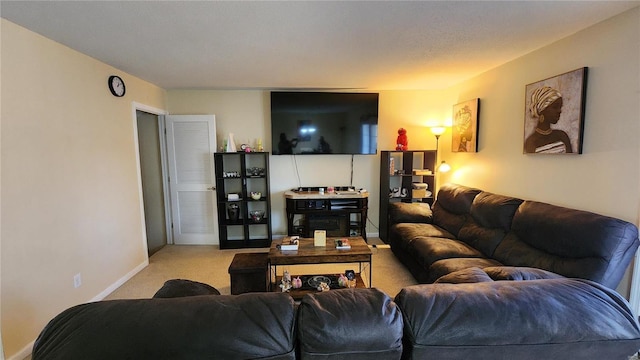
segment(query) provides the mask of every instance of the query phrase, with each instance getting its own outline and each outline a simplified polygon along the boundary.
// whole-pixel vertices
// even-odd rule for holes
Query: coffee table
[[[325,247],[315,247],[313,238],[300,238],[298,248],[298,250],[284,251],[279,249],[282,239],[272,241],[268,256],[269,260],[271,284],[271,291],[276,292],[281,292],[279,285],[282,276],[277,276],[277,266],[313,264],[350,263],[358,263],[359,267],[356,277],[356,287],[366,287],[362,278],[363,264],[368,265],[369,274],[368,279],[368,287],[371,287],[372,268],[371,263],[372,252],[362,237],[348,237],[352,249],[339,250],[335,248],[334,241],[345,237],[327,237]],[[291,289],[289,293],[295,299],[302,298],[303,295],[310,292],[315,292],[318,290],[297,290]],[[304,274],[290,274],[294,277]]]

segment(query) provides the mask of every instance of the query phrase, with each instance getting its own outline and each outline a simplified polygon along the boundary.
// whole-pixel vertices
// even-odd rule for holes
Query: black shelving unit
[[[380,176],[380,188],[379,235],[381,239],[386,242],[388,238],[388,208],[390,203],[395,202],[420,202],[427,203],[431,206],[434,203],[436,183],[435,177],[437,150],[412,150],[410,151],[381,151]],[[411,187],[414,182],[424,183],[427,184],[427,189],[431,194],[425,197],[415,197]],[[424,170],[421,175],[414,174],[414,170]],[[393,189],[399,189],[401,193],[394,196]],[[402,189],[406,189],[406,195],[403,196]],[[423,172],[430,169],[431,173],[425,173]]]
[[[214,154],[215,165],[219,236],[221,249],[269,247],[272,239],[270,191],[269,180],[269,154],[265,152],[220,152]],[[252,215],[252,211],[264,211],[264,216],[258,220]],[[237,207],[237,217],[229,211],[230,207]],[[251,196],[251,192],[260,192],[260,197],[255,199]],[[237,195],[237,199],[230,198],[229,194]]]

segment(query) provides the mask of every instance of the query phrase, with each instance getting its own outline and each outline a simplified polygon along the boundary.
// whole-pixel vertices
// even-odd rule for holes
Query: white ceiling
[[[9,1],[1,0],[0,13],[2,17],[163,88],[250,89],[438,89],[458,83],[640,4],[639,1],[306,1]]]

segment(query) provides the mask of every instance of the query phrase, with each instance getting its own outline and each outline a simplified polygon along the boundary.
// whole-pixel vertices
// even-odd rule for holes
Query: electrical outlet
[[[81,286],[82,284],[81,274],[79,273],[75,275],[73,279],[74,283],[74,287],[77,288]]]

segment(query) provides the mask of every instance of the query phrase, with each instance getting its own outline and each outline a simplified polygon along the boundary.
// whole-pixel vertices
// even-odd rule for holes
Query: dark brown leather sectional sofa
[[[638,247],[638,229],[630,223],[596,214],[498,195],[458,185],[445,185],[439,192],[433,210],[407,203],[393,205],[391,213],[391,248],[419,281],[427,283],[404,288],[393,299],[376,289],[344,289],[305,295],[299,305],[284,293],[251,293],[239,295],[215,295],[217,290],[176,281],[152,299],[103,301],[78,305],[59,314],[42,331],[34,346],[32,359],[349,359],[445,359],[538,360],[593,359],[626,360],[640,348],[640,326],[627,301],[614,290]]]
[[[433,209],[418,204],[396,203],[390,205],[390,219],[389,242],[394,253],[409,269],[420,283],[432,283],[445,275],[469,268],[485,269],[498,280],[564,276],[590,280],[614,289],[618,286],[640,243],[637,227],[629,222],[589,212],[495,194],[460,185],[448,184],[440,188]]]

